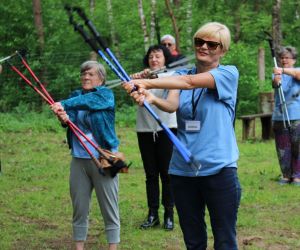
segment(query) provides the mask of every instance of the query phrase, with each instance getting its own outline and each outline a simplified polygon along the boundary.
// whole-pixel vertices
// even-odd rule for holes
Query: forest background
[[[240,77],[238,95],[239,103],[237,111],[238,115],[255,113],[259,111],[258,102],[258,92],[272,91],[270,82],[272,70],[274,64],[264,32],[268,31],[274,36],[276,49],[281,45],[292,45],[300,49],[299,39],[300,27],[300,2],[296,0],[269,0],[265,1],[253,0],[212,0],[208,1],[192,0],[151,0],[146,1],[138,0],[116,1],[112,0],[66,1],[53,0],[49,1],[32,0],[34,1],[20,0],[16,1],[2,0],[0,8],[1,17],[0,22],[0,59],[11,54],[16,50],[23,48],[27,50],[27,59],[30,66],[39,77],[46,84],[49,91],[56,100],[66,98],[72,90],[79,87],[79,65],[84,61],[92,57],[91,50],[79,34],[74,32],[64,8],[65,3],[81,7],[106,41],[128,73],[136,72],[143,69],[142,59],[149,45],[157,43],[157,27],[161,36],[170,33],[177,37],[178,46],[182,54],[189,56],[193,54],[192,43],[192,36],[199,26],[210,21],[217,21],[226,24],[232,32],[232,43],[229,53],[222,59],[222,64],[232,64],[238,66]],[[26,87],[18,75],[11,71],[7,64],[3,64],[3,71],[0,75],[0,112],[8,112],[16,109],[41,111],[41,99]],[[124,109],[133,103],[121,88],[114,88],[118,109]],[[259,74],[258,57],[258,50],[263,51],[265,70]],[[108,68],[108,81],[116,78]],[[21,65],[15,57],[14,64]],[[155,21],[157,25],[155,30]]]

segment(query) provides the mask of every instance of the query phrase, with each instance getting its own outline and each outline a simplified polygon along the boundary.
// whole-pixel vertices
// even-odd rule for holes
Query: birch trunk
[[[151,0],[151,14],[150,31],[150,44],[154,44],[156,43],[155,41],[155,37],[156,29],[155,31],[156,25],[155,26],[156,22],[156,0]]]
[[[120,53],[118,45],[119,43],[116,34],[114,23],[113,13],[112,2],[111,0],[108,0],[106,1],[107,7],[108,20],[110,27],[110,35],[113,46],[115,50],[115,53],[117,57],[120,57]]]
[[[187,43],[187,47],[189,52],[191,53],[193,49],[192,48],[192,35],[193,37],[192,30],[192,0],[187,0],[187,4],[186,17],[187,33],[188,40]]]
[[[145,16],[144,15],[143,8],[143,4],[142,0],[138,0],[138,10],[141,22],[141,27],[143,32],[144,42],[144,46],[145,52],[146,52],[149,46],[149,36],[147,31],[146,20]]]
[[[90,11],[92,17],[94,15],[95,7],[95,0],[90,0],[89,3]],[[90,60],[97,61],[98,57],[98,53],[94,52],[96,51],[91,51],[90,54],[89,60],[90,58]]]
[[[95,0],[90,0],[89,3],[90,7],[90,11],[92,15],[93,15],[95,8]]]

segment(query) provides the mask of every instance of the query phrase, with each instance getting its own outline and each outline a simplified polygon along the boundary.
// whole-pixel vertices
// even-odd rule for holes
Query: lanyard
[[[193,89],[192,96],[192,120],[195,120],[196,110],[197,105],[199,101],[204,89],[202,89],[197,99],[196,98],[196,102],[194,99],[195,99],[194,95],[195,93],[195,89]]]

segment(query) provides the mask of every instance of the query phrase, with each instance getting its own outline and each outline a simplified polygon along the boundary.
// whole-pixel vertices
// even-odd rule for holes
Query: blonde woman
[[[198,170],[188,165],[174,147],[168,174],[171,176],[171,185],[182,231],[187,250],[205,250],[207,246],[207,237],[205,217],[205,209],[208,209],[214,240],[214,249],[219,250],[238,249],[236,238],[236,222],[241,193],[240,185],[237,174],[237,162],[239,154],[233,126],[235,111],[239,73],[235,66],[225,66],[220,64],[221,59],[229,49],[230,41],[230,31],[225,25],[215,22],[211,22],[200,27],[194,36],[194,48],[196,60],[196,65],[192,70],[176,72],[180,75],[148,80],[134,80],[124,85],[128,92],[132,90],[132,84],[139,89],[131,94],[141,106],[145,99],[165,111],[171,112],[176,110],[178,127],[177,134],[179,140],[185,144],[199,164]],[[151,94],[146,90],[151,88],[182,89],[176,96],[167,100],[152,101]]]

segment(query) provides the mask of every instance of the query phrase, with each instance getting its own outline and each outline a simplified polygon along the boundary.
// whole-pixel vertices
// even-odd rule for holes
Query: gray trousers
[[[118,203],[118,176],[113,178],[107,173],[106,177],[101,175],[92,160],[88,159],[75,158],[73,157],[71,162],[70,177],[70,192],[73,208],[73,239],[76,241],[85,241],[87,237],[89,212],[90,209],[91,195],[94,188],[104,222],[107,241],[109,243],[120,243],[120,223]]]

